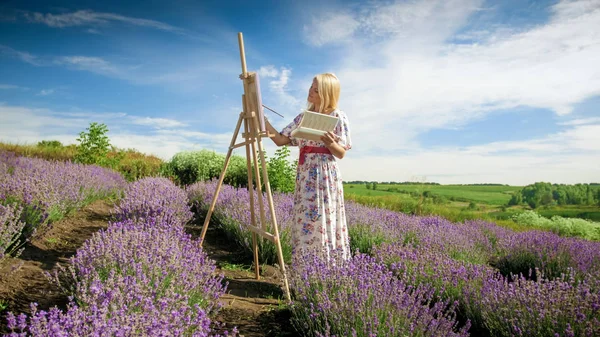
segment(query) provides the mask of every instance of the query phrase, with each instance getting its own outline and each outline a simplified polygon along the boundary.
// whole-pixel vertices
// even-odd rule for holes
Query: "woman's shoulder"
[[[342,110],[338,108],[333,112],[334,117],[335,116],[338,117],[343,120],[347,120],[348,118],[347,114]]]

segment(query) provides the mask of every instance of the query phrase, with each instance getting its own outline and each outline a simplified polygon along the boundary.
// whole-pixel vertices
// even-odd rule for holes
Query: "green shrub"
[[[565,237],[579,237],[591,240],[600,240],[600,223],[585,220],[576,218],[566,218],[558,216],[554,216],[550,219],[544,217],[533,211],[524,211],[513,216],[512,218],[517,224],[544,230],[548,230]]]
[[[349,227],[349,235],[351,252],[354,253],[357,249],[362,253],[366,254],[371,255],[373,247],[378,246],[385,242],[389,241],[383,233],[375,231],[372,227],[360,224]]]
[[[180,184],[185,185],[193,184],[194,182],[214,179],[219,177],[224,167],[225,155],[208,150],[202,150],[198,151],[189,151],[176,153],[168,164],[168,168],[164,168],[163,171],[172,173],[176,178]],[[246,158],[232,154],[223,183],[238,187],[247,185],[247,173]]]
[[[77,152],[74,158],[76,162],[84,164],[102,164],[107,159],[107,155],[111,147],[107,134],[109,130],[105,124],[100,124],[93,122],[86,130],[81,132],[77,140],[79,144],[77,148]]]
[[[290,151],[286,145],[277,149],[273,157],[267,160],[267,170],[269,177],[270,188],[274,191],[278,191],[287,193],[295,191],[296,172],[297,168],[297,162],[290,163],[289,159]]]
[[[43,141],[38,142],[37,146],[40,147],[44,147],[59,148],[63,147],[63,145],[60,141],[54,140],[49,141],[45,140],[41,140]]]
[[[162,175],[169,176],[174,176],[179,183],[183,185],[189,185],[199,181],[204,181],[214,179],[218,179],[224,167],[225,155],[208,150],[201,150],[199,151],[190,151],[177,153],[171,160],[171,161],[160,169]],[[271,191],[289,192],[293,192],[295,188],[296,168],[297,163],[289,161],[290,149],[284,146],[276,150],[275,155],[271,158],[265,158]],[[246,156],[232,155],[224,178],[224,183],[235,187],[247,187],[248,181],[247,163]],[[259,163],[259,169],[261,173],[261,183],[264,191],[264,184],[261,164]],[[252,182],[256,187],[256,179]],[[251,170],[255,171],[253,165]]]

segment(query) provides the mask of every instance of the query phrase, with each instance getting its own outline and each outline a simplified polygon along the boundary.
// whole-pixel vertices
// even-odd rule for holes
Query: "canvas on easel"
[[[270,136],[266,130],[262,105],[258,73],[247,71],[242,33],[238,33],[242,71],[241,78],[243,82],[244,90],[242,97],[242,104],[243,110],[240,114],[225,160],[224,167],[220,175],[217,187],[203,225],[199,244],[202,245],[230,160],[234,149],[244,146],[246,151],[246,159],[248,175],[248,186],[250,203],[251,223],[245,227],[252,232],[255,272],[256,280],[260,279],[260,274],[258,256],[258,239],[263,238],[272,241],[276,247],[279,265],[283,275],[284,291],[287,301],[291,300],[279,233],[274,204],[267,171],[262,142],[262,138]],[[258,193],[258,203],[259,215],[255,214],[254,181],[256,181],[256,189]],[[266,218],[267,210],[271,216],[272,234],[268,228]],[[264,184],[268,204],[264,206],[261,179]],[[243,142],[236,143],[243,122],[244,127],[242,135]],[[268,206],[268,210],[264,207]]]

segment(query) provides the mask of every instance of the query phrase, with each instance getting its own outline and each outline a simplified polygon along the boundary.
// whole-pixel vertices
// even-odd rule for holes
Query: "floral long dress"
[[[344,202],[342,179],[337,160],[332,154],[307,153],[302,164],[298,164],[295,187],[294,208],[295,219],[291,229],[291,235],[293,254],[297,255],[301,250],[315,250],[329,258],[332,252],[336,251],[335,255],[346,259],[350,257],[350,249]],[[338,144],[348,151],[352,147],[349,122],[345,113],[337,109],[329,115],[340,117],[334,132],[339,138]],[[299,126],[303,113],[301,113],[287,126],[280,133],[290,138],[292,146],[297,146],[301,149],[306,146],[319,147],[326,147],[323,142],[291,137],[291,132]]]

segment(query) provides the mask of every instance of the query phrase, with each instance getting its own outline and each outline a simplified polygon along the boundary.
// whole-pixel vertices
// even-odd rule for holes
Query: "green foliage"
[[[378,191],[383,191],[420,197],[426,192],[428,197],[433,197],[437,196],[444,197],[451,201],[464,202],[468,203],[473,201],[479,204],[498,205],[507,204],[511,196],[514,191],[520,191],[522,187],[516,186],[494,185],[489,184],[485,185],[442,185],[435,183],[403,183],[397,184],[378,182]],[[352,191],[353,194],[358,194],[368,192],[363,186],[367,184],[371,184],[371,182],[363,182],[360,184],[355,184],[357,188]],[[354,186],[351,183],[345,182],[345,187]],[[369,190],[372,187],[367,185]]]
[[[107,134],[109,130],[105,124],[99,124],[93,121],[87,129],[79,134],[77,152],[74,158],[76,162],[84,164],[101,164],[106,162],[108,153],[111,147]]]
[[[548,252],[537,253],[525,248],[512,251],[508,254],[500,257],[495,260],[491,261],[491,265],[497,268],[501,274],[512,279],[515,276],[521,275],[526,278],[534,281],[538,280],[540,272],[545,277],[549,279],[553,279],[569,273],[571,257],[569,253],[565,251],[561,251],[553,254],[548,254]]]
[[[288,192],[293,192],[295,188],[297,164],[295,160],[292,164],[289,159],[290,153],[290,149],[286,146],[276,149],[274,156],[267,160],[267,170],[269,177],[269,182],[270,186],[273,191]]]
[[[166,176],[173,176],[180,184],[187,185],[200,181],[218,179],[224,167],[225,155],[207,150],[181,152],[176,154],[168,164],[161,166],[161,175]],[[284,146],[284,147],[277,149],[273,157],[269,158],[265,157],[270,186],[272,191],[289,192],[293,192],[295,188],[296,168],[298,163],[289,161],[290,149]],[[232,155],[225,174],[224,183],[236,187],[247,187],[248,181],[247,163],[246,158],[238,155]],[[261,182],[264,190],[264,183],[261,169]],[[252,182],[256,186],[256,180]],[[259,170],[262,165],[259,163]]]
[[[544,230],[549,230],[559,235],[569,237],[579,237],[591,240],[596,240],[600,241],[600,223],[593,222],[582,219],[572,218],[566,218],[558,216],[554,216],[550,219],[544,217],[533,211],[526,211],[515,215],[512,218],[517,224]]]
[[[544,206],[559,205],[594,205],[600,202],[600,192],[596,185],[588,184],[577,184],[573,185],[557,184],[552,184],[545,182],[538,182],[526,186],[519,192],[523,202],[529,205],[533,209]],[[515,195],[515,200],[511,199],[510,205],[517,205],[521,203]]]
[[[198,151],[191,151],[176,153],[166,167],[162,168],[163,173],[173,174],[179,183],[185,185],[193,184],[194,182],[214,179],[218,179],[224,167],[225,155],[208,150],[202,150]],[[236,155],[232,155],[224,179],[224,183],[238,187],[247,185],[247,172],[246,159]]]
[[[512,194],[511,198],[507,204],[510,206],[513,206],[522,204],[523,202],[522,196],[520,191],[517,191]]]
[[[159,176],[163,165],[163,161],[156,157],[141,154],[133,150],[124,151],[118,151],[118,163],[112,168],[122,173],[123,177],[129,181],[133,181],[150,176]]]
[[[41,140],[43,141],[38,142],[37,146],[40,147],[60,148],[63,147],[63,145],[60,141],[54,140],[49,141],[45,140]]]
[[[374,232],[372,227],[364,225],[359,224],[354,226],[350,226],[349,229],[350,247],[353,254],[357,249],[362,253],[368,254],[370,255],[372,251],[372,248],[380,245],[385,242],[387,242],[386,237],[383,233]]]

